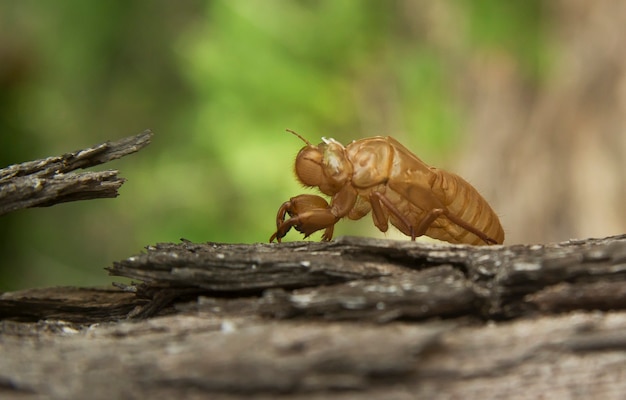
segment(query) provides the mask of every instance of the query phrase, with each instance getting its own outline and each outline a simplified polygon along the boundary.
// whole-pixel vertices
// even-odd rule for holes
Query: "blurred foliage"
[[[276,210],[280,203],[303,190],[294,179],[292,162],[302,143],[284,130],[291,127],[315,143],[322,136],[331,136],[345,143],[363,137],[392,134],[433,165],[445,161],[459,139],[463,124],[462,111],[454,94],[454,57],[485,45],[511,53],[532,77],[541,77],[543,64],[539,1],[513,2],[486,0],[453,2],[403,1],[268,0],[261,2],[229,0],[171,2],[164,0],[68,0],[46,1],[0,1],[0,166],[61,153],[152,128],[156,134],[152,145],[139,153],[102,168],[117,168],[127,180],[118,199],[65,204],[50,208],[25,210],[0,218],[0,290],[47,285],[107,285],[111,280],[102,269],[113,261],[137,253],[144,245],[183,238],[195,241],[265,242],[273,231]],[[335,235],[376,233],[367,217],[364,222],[347,222],[338,225]],[[454,19],[439,21],[442,6]],[[286,240],[301,238],[290,232]],[[457,46],[452,53],[446,46]]]

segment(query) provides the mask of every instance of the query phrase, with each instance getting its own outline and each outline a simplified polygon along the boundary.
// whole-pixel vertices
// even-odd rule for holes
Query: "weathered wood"
[[[266,289],[259,304],[259,310],[278,316],[318,315],[328,319],[363,318],[386,320],[397,318],[422,318],[467,315],[484,319],[511,318],[553,309],[554,299],[532,294],[543,293],[552,286],[565,283],[592,288],[595,282],[626,282],[626,235],[609,238],[567,242],[549,245],[483,246],[445,245],[347,237],[331,242],[298,242],[283,244],[261,244],[247,245],[206,243],[161,244],[147,248],[147,252],[113,264],[109,269],[110,274],[142,280],[137,290],[148,298],[166,288],[173,300],[177,290],[198,289],[198,293],[208,296],[235,296],[259,294]],[[623,297],[608,295],[604,290],[588,292],[586,302],[579,302],[569,309],[624,309],[626,304]]]
[[[0,293],[0,318],[27,321],[35,321],[43,319],[56,319],[73,322],[82,323],[113,321],[125,318],[136,307],[147,302],[137,298],[134,294],[113,289],[82,288],[66,287],[49,288],[33,289],[14,292]]]
[[[118,171],[112,170],[96,172],[68,173],[77,169],[86,168],[108,162],[138,151],[150,143],[152,134],[149,129],[140,134],[111,142],[106,142],[92,147],[58,156],[12,165],[0,170],[0,215],[21,209],[33,207],[43,207],[65,202],[101,198],[117,197],[119,187],[124,183],[124,179],[118,177]]]
[[[279,395],[302,399],[443,398],[588,398],[621,399],[626,389],[626,313],[578,313],[473,326],[439,322],[375,324],[310,321],[275,321],[252,318],[219,317],[211,313],[173,315],[136,323],[127,322],[81,326],[55,321],[31,323],[26,333],[24,323],[0,322],[0,397],[26,399],[50,398],[77,399],[145,398],[156,399],[183,398],[275,398]]]
[[[25,399],[140,398],[274,398],[281,395],[303,399],[339,398],[352,399],[389,398],[585,398],[622,399],[626,389],[626,314],[623,288],[626,278],[626,235],[545,245],[473,247],[343,237],[330,243],[303,242],[278,244],[162,244],[148,247],[146,252],[112,264],[109,273],[136,279],[137,283],[117,284],[117,290],[54,288],[0,294],[0,397]]]

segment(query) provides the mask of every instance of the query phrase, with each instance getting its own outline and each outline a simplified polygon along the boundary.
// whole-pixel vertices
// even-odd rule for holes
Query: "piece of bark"
[[[282,290],[265,292],[259,308],[260,313],[282,318],[299,318],[320,316],[326,319],[357,320],[369,320],[379,322],[385,322],[399,318],[424,319],[432,317],[447,318],[474,314],[480,301],[460,271],[445,265],[411,273],[403,273],[391,276],[384,276],[374,280],[370,279],[357,280],[346,283],[320,287],[299,289],[289,292]]]
[[[119,187],[124,183],[124,179],[118,177],[118,171],[114,170],[95,172],[69,173],[74,170],[87,168],[111,161],[136,152],[149,144],[153,134],[149,129],[140,134],[115,141],[103,143],[92,147],[58,156],[12,165],[0,170],[0,215],[21,209],[33,207],[43,207],[65,202],[101,198],[117,197]]]
[[[273,288],[293,288],[328,284],[363,278],[372,278],[387,275],[399,270],[394,265],[379,258],[370,260],[343,256],[344,248],[340,242],[319,243],[313,242],[295,242],[278,245],[266,244],[234,244],[214,243],[198,244],[185,241],[179,244],[163,243],[147,247],[147,253],[137,255],[115,263],[108,269],[111,275],[123,276],[159,286],[180,287],[196,287],[216,292],[257,293],[264,289]]]
[[[548,245],[485,246],[445,245],[347,237],[331,242],[307,242],[245,245],[208,243],[161,244],[147,248],[147,252],[115,263],[108,269],[111,274],[144,281],[136,289],[142,297],[149,299],[165,289],[173,302],[177,299],[176,291],[181,290],[181,297],[192,289],[197,289],[196,293],[208,297],[261,295],[264,299],[257,303],[259,314],[268,313],[277,317],[318,316],[328,319],[361,319],[386,321],[397,318],[421,318],[459,316],[463,315],[485,319],[510,318],[551,310],[544,302],[546,298],[530,296],[561,283],[584,284],[603,282],[626,282],[626,235]],[[625,308],[624,300],[619,297],[609,297],[601,291],[588,294],[588,304],[603,310]],[[137,315],[148,316],[159,309],[152,304],[150,312],[142,312]],[[168,305],[160,297],[161,308]]]
[[[385,322],[397,319],[453,318],[462,316],[485,320],[581,309],[609,310],[626,308],[620,285],[626,280],[626,236],[542,246],[481,247],[426,244],[361,238],[344,238],[328,243],[305,242],[281,244],[195,244],[187,242],[149,246],[147,252],[113,264],[109,273],[143,281],[134,285],[119,286],[130,295],[124,298],[128,303],[126,315],[112,314],[112,318],[141,318],[188,309],[198,310],[219,308],[223,310],[245,309],[248,316],[258,315],[279,318],[315,318]],[[27,320],[58,317],[59,302],[52,296],[50,304],[39,303],[19,293],[0,296],[0,317]],[[75,317],[67,314],[64,319],[92,321],[97,320],[97,309],[92,310],[94,315],[77,308]],[[73,297],[62,292],[59,297]]]
[[[45,319],[56,319],[73,322],[84,323],[113,321],[125,318],[136,307],[147,302],[137,298],[134,294],[113,289],[61,287],[49,288],[31,289],[13,292],[0,293],[0,319],[9,319],[27,321],[35,321]]]
[[[622,280],[617,281],[603,281],[588,283],[560,283],[527,296],[524,301],[535,304],[541,312],[562,312],[574,310],[595,310],[626,309],[626,283]]]

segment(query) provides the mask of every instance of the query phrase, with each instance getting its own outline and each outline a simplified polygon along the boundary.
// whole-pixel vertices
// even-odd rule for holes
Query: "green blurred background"
[[[0,290],[51,285],[108,285],[112,280],[102,268],[140,251],[145,245],[184,238],[201,242],[266,242],[273,231],[276,211],[281,202],[303,191],[294,179],[292,163],[302,143],[284,131],[288,127],[317,143],[322,135],[344,142],[369,136],[392,134],[429,163],[458,171],[455,165],[467,143],[473,140],[466,130],[471,114],[464,96],[466,60],[474,54],[496,54],[511,63],[527,89],[538,86],[545,80],[552,63],[545,34],[546,12],[540,1],[349,1],[137,0],[63,0],[49,1],[0,1],[0,167],[69,151],[134,134],[150,127],[155,133],[152,144],[140,152],[100,168],[116,168],[126,180],[118,198],[63,204],[48,208],[23,210],[0,218]],[[339,223],[335,234],[380,235],[367,216],[363,221]],[[286,240],[298,240],[300,236],[290,232]],[[494,193],[496,204],[505,200]]]

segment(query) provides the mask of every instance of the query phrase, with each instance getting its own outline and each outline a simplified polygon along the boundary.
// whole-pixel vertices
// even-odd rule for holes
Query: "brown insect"
[[[474,187],[457,175],[427,165],[392,137],[375,137],[354,141],[345,147],[334,139],[323,139],[322,143],[315,146],[295,132],[288,130],[306,143],[296,156],[295,169],[298,180],[307,187],[318,187],[321,192],[331,197],[330,204],[320,196],[305,194],[293,197],[279,208],[276,221],[277,229],[270,239],[280,241],[292,227],[307,237],[316,231],[324,229],[322,240],[328,241],[332,238],[334,225],[345,216],[356,221],[371,212],[375,226],[383,232],[387,231],[389,222],[412,239],[424,235],[453,243],[462,243],[478,245],[504,243],[504,233],[498,217],[487,202]]]

